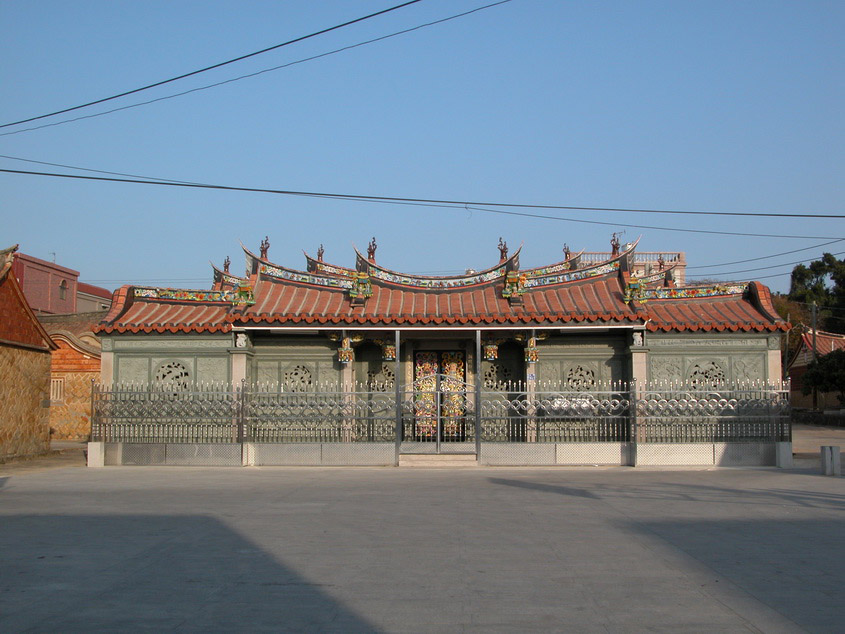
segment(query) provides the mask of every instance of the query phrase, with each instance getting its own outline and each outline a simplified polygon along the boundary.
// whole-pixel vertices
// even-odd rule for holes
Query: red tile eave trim
[[[468,316],[400,315],[389,315],[382,317],[362,315],[339,315],[335,316],[294,314],[282,315],[274,314],[228,315],[225,322],[230,328],[233,323],[244,324],[262,324],[270,326],[274,324],[355,324],[381,326],[392,325],[432,325],[437,326],[479,324],[519,324],[523,325],[565,323],[605,323],[609,322],[638,323],[642,321],[639,316],[621,313],[557,314],[546,315],[534,313],[523,313],[507,315]]]
[[[112,325],[102,326],[99,331],[106,334],[117,333],[121,334],[158,333],[226,333],[231,331],[231,324],[156,324],[154,325],[144,325],[122,326]]]

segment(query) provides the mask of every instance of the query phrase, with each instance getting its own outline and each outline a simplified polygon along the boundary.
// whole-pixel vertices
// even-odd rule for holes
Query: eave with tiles
[[[125,285],[115,293],[111,309],[96,331],[102,336],[141,335],[229,335],[232,348],[249,348],[261,337],[303,334],[330,339],[339,350],[354,341],[418,338],[454,338],[464,332],[470,349],[472,336],[487,341],[521,341],[527,349],[539,339],[578,337],[579,333],[608,333],[623,338],[633,360],[635,352],[648,351],[644,337],[673,333],[696,335],[734,334],[778,336],[789,328],[773,309],[769,290],[758,282],[711,286],[675,287],[669,266],[645,278],[633,279],[629,269],[637,243],[630,243],[604,262],[580,264],[578,255],[543,267],[519,269],[520,249],[485,270],[457,276],[411,276],[384,267],[356,250],[354,267],[337,266],[306,254],[306,270],[284,267],[243,247],[247,271],[240,277],[213,265],[213,284],[210,290],[161,289]],[[238,333],[246,333],[249,342],[237,338]],[[633,365],[628,378],[640,374]],[[349,353],[335,357],[350,360]]]

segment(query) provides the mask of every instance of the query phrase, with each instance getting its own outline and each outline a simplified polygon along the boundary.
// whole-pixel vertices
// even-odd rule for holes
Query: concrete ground
[[[83,467],[81,445],[44,459],[0,465],[0,632],[222,631],[545,632],[838,632],[845,631],[845,479],[822,476],[812,465],[790,469],[480,468],[476,469],[272,468]],[[845,446],[845,430],[830,430],[836,443],[817,430],[806,442]]]

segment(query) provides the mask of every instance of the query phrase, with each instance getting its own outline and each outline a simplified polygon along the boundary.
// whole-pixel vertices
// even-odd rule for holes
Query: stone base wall
[[[99,379],[99,372],[75,372],[71,373],[53,372],[52,378],[64,380],[64,393],[62,401],[52,401],[50,409],[50,427],[52,439],[61,440],[88,440],[91,430],[91,381]]]
[[[14,347],[0,346],[0,459],[41,454],[49,450],[49,408],[50,354]]]

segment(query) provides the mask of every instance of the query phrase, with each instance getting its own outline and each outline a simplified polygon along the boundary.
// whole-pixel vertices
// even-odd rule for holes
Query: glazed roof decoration
[[[265,236],[257,255],[241,244],[247,266],[243,278],[212,266],[214,276],[211,291],[125,286],[115,292],[112,308],[98,327],[98,332],[226,332],[239,327],[345,328],[350,327],[486,327],[537,328],[576,325],[595,327],[614,325],[642,326],[651,331],[718,331],[769,332],[786,330],[787,324],[776,315],[768,288],[757,282],[675,287],[671,272],[674,264],[660,263],[660,270],[638,279],[631,274],[634,253],[639,241],[613,245],[613,252],[605,261],[581,263],[582,250],[573,256],[565,246],[565,259],[543,267],[520,269],[521,246],[509,255],[506,242],[499,241],[499,262],[486,269],[453,276],[433,276],[402,273],[375,263],[376,241],[371,239],[365,256],[356,248],[354,268],[324,262],[325,250],[321,244],[316,258],[305,253],[306,270],[292,269],[268,260],[269,238]]]

